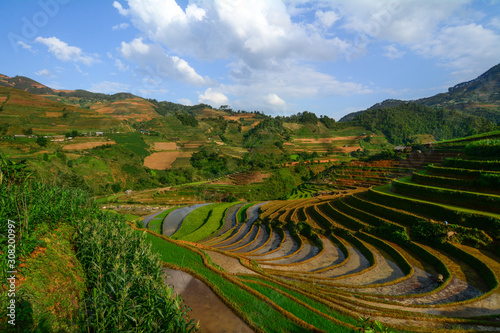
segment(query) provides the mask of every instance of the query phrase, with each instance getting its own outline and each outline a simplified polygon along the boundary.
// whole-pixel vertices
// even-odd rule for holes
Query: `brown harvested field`
[[[341,147],[337,147],[343,152],[349,153],[358,150],[356,149],[360,149],[362,148],[358,145],[356,146]]]
[[[46,117],[49,118],[55,118],[60,117],[64,114],[61,112],[54,112],[46,111],[45,114]]]
[[[98,142],[91,142],[79,143],[64,145],[62,149],[65,150],[80,150],[91,149],[100,146],[110,144],[116,144],[116,142],[114,141],[100,141]]]
[[[145,166],[151,169],[162,170],[169,169],[172,164],[178,157],[188,157],[192,155],[192,152],[172,151],[166,151],[154,153],[146,157],[144,161],[144,166]]]
[[[7,100],[7,96],[0,96],[0,103],[2,103],[6,101]]]
[[[335,141],[346,141],[357,140],[367,137],[362,135],[363,136],[349,136],[337,137],[321,138],[317,139],[305,138],[300,138],[294,139],[294,141],[306,143],[317,143],[315,144],[324,143],[331,143]]]
[[[243,117],[246,121],[247,120],[251,118],[255,118],[255,115],[253,114],[239,114],[235,115],[226,115],[222,117],[226,120],[230,120],[239,121],[241,117],[242,119]]]
[[[263,182],[266,177],[267,179],[270,175],[270,173],[254,172],[244,172],[246,173],[241,173],[230,176],[230,177],[232,181],[235,185],[244,185]]]
[[[174,142],[154,142],[154,149],[157,150],[176,150],[177,148],[177,144]]]

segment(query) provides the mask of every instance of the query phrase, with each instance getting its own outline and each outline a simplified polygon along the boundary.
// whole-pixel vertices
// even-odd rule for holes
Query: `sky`
[[[260,111],[272,115],[286,115],[308,111],[338,119],[347,113],[365,109],[386,99],[410,100],[435,95],[458,83],[473,79],[500,62],[500,1],[432,0],[218,0],[206,1],[188,0],[0,0],[0,73],[9,76],[24,75],[55,89],[81,89],[104,93],[130,92],[141,97],[190,105],[205,103],[215,107],[228,104],[233,110]]]

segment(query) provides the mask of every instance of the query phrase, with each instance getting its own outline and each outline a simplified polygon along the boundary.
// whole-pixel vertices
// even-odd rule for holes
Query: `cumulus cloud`
[[[44,38],[42,37],[37,37],[34,41],[45,45],[49,47],[49,52],[53,54],[56,58],[63,61],[67,61],[80,62],[86,65],[90,65],[98,61],[96,57],[84,54],[80,48],[73,46],[71,46],[55,37]]]
[[[227,96],[226,96],[222,93],[212,88],[208,88],[204,93],[199,95],[198,102],[208,104],[214,107],[219,107],[217,106],[222,105],[229,104],[229,100]]]
[[[342,41],[336,37],[326,38],[315,28],[292,22],[286,6],[280,1],[257,0],[249,2],[243,1],[221,0],[188,5],[185,11],[173,0],[151,0],[147,1],[129,0],[127,13],[134,25],[154,41],[162,44],[177,53],[193,55],[201,59],[225,59],[233,55],[245,61],[248,66],[260,68],[268,66],[287,58],[318,59],[334,60],[343,45]],[[319,13],[325,24],[334,24],[334,12]]]
[[[213,84],[210,79],[199,75],[186,61],[176,56],[167,55],[159,44],[147,44],[142,41],[142,38],[138,38],[129,43],[121,42],[120,52],[123,58],[138,64],[139,69],[152,76],[159,76],[165,78],[172,78],[193,85],[209,85]]]

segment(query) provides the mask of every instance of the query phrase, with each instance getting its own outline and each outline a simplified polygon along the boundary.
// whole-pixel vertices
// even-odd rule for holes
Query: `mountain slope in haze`
[[[435,95],[431,97],[423,98],[413,101],[414,103],[435,108],[443,108],[457,110],[467,114],[479,116],[500,124],[500,63],[487,71],[475,79],[470,81],[460,83],[448,89],[448,92]],[[366,110],[391,108],[409,102],[401,100],[389,99],[374,105]],[[357,111],[349,114],[340,119],[341,122],[352,121],[355,116],[365,111]]]

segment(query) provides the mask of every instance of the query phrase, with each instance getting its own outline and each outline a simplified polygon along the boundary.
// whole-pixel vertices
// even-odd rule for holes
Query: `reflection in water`
[[[222,302],[204,283],[188,274],[179,270],[165,269],[168,275],[166,282],[174,287],[174,291],[184,299],[186,305],[193,310],[188,313],[189,317],[199,321],[201,331],[205,333],[244,333],[253,331]]]

